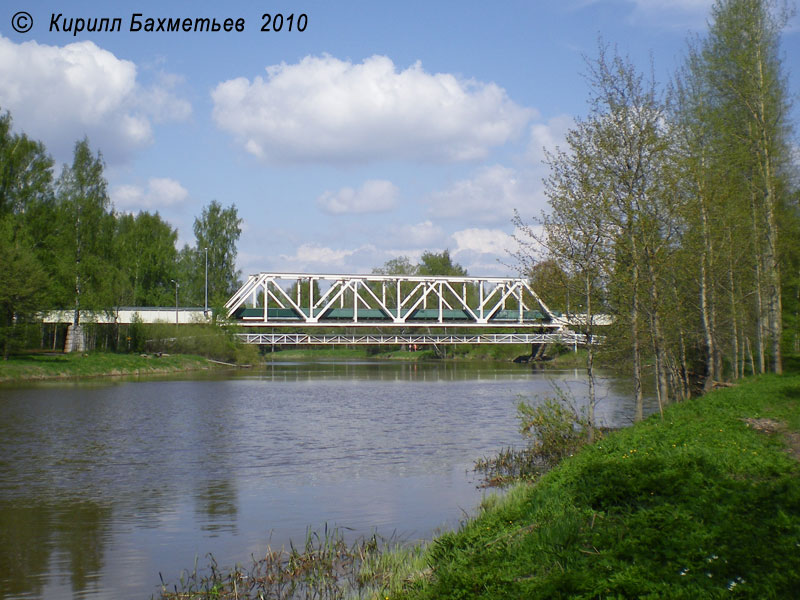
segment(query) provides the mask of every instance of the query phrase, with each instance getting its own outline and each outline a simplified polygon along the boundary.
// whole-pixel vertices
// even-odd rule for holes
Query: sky
[[[84,138],[104,157],[111,201],[118,212],[156,211],[179,231],[179,245],[194,243],[193,221],[211,201],[236,206],[242,222],[237,265],[243,272],[366,273],[401,255],[417,261],[423,252],[445,250],[473,276],[515,276],[513,211],[528,221],[545,212],[543,148],[556,149],[577,117],[587,116],[587,62],[597,58],[599,43],[610,46],[664,86],[684,60],[688,40],[706,33],[710,0],[415,1],[208,1],[130,2],[4,0],[0,9],[0,109],[10,111],[16,131],[42,141],[59,166],[70,162],[75,142]],[[243,19],[243,32],[130,31],[134,13],[145,19],[190,18]],[[789,20],[780,48],[791,97],[800,101],[800,18]],[[88,21],[121,18],[121,31],[75,31],[78,17]],[[800,109],[793,107],[791,120],[798,129]],[[261,31],[277,25],[276,15],[283,15],[280,31]]]

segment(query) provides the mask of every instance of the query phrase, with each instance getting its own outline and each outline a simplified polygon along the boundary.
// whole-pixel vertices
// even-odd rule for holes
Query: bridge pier
[[[548,343],[531,343],[531,361],[541,360],[544,356],[547,344]]]
[[[85,336],[81,325],[70,324],[68,327],[66,336],[64,352],[66,353],[73,352],[83,352],[85,349]]]

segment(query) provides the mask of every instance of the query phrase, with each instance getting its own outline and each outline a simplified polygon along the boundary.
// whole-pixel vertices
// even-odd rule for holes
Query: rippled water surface
[[[428,538],[440,527],[453,527],[478,504],[482,495],[470,470],[474,459],[520,441],[514,417],[518,396],[548,395],[555,381],[581,399],[586,390],[579,371],[542,371],[514,364],[399,364],[384,363],[278,363],[258,371],[221,374],[205,377],[76,383],[64,382],[0,388],[0,599],[35,598],[145,599],[158,590],[160,571],[169,582],[211,552],[221,565],[247,561],[267,548],[304,539],[307,527],[339,526],[353,536],[375,532],[407,539]],[[608,377],[600,384],[598,417],[609,426],[631,421],[630,389]]]

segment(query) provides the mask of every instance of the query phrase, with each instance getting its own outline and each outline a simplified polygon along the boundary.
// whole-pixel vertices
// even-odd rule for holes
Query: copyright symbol
[[[19,33],[25,33],[31,30],[33,23],[32,17],[29,12],[21,11],[14,14],[12,18],[12,26],[15,31]]]

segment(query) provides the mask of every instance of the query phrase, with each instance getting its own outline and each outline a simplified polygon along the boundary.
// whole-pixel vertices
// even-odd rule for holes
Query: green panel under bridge
[[[370,321],[377,324],[393,322],[397,315],[396,309],[386,312],[379,309],[372,309],[364,308],[358,309],[356,318],[353,308],[333,308],[320,316],[320,321],[354,321],[363,322]],[[302,313],[290,308],[279,308],[269,307],[268,311],[267,320],[274,321],[304,322],[308,317],[305,310],[301,308]],[[414,322],[428,323],[439,321],[439,311],[435,309],[418,309],[404,316],[407,323]],[[264,308],[247,308],[241,307],[233,315],[234,319],[244,321],[256,321],[264,319]],[[470,314],[463,310],[443,309],[442,314],[443,322],[464,324],[472,320]],[[505,310],[498,310],[488,318],[488,323],[515,323],[518,319],[517,311]],[[523,321],[541,323],[546,322],[545,314],[537,310],[524,310],[523,315]]]

